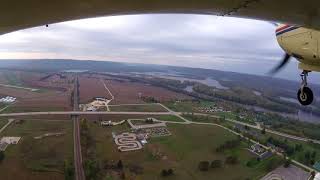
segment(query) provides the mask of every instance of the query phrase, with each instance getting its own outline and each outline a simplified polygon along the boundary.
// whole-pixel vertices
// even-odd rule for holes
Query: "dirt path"
[[[108,111],[110,111],[109,105],[108,105],[113,99],[114,101],[114,96],[113,95],[103,80],[100,81],[103,83],[103,84],[106,90],[107,90],[111,97],[111,99],[106,101],[107,112]]]

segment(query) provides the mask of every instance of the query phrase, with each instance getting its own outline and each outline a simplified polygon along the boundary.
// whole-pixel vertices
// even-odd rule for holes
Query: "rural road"
[[[83,167],[81,150],[80,133],[80,128],[78,116],[72,116],[73,121],[74,125],[74,158],[75,174],[76,180],[85,180],[85,176]]]
[[[176,112],[172,111],[168,112],[114,112],[110,111],[104,112],[99,112],[79,111],[53,111],[49,112],[33,112],[13,113],[6,113],[0,114],[0,117],[7,117],[24,116],[28,116],[49,115],[98,115],[96,114],[103,115],[113,114],[134,115],[173,115],[177,116],[185,121],[185,122],[189,123],[193,122],[188,120],[181,116],[182,112]],[[266,132],[277,135],[295,140],[307,142],[311,141],[316,144],[320,144],[320,141],[318,140],[301,137],[296,136],[271,130],[266,128]],[[231,119],[225,119],[228,121],[239,124],[243,125],[260,130],[261,130],[261,128],[255,125],[250,124],[238,121]],[[208,116],[211,117],[218,118],[219,116],[212,115],[200,113],[193,113],[196,115]]]
[[[80,124],[79,120],[78,115],[72,115],[72,117],[74,128],[73,133],[74,131],[74,160],[75,172],[76,180],[85,180],[85,176],[84,172],[83,165],[81,150]],[[78,90],[79,90],[78,86],[79,86],[78,78],[76,75],[75,79],[74,88],[73,107],[74,111],[78,111],[79,109],[79,101],[78,103],[79,98],[79,94]]]
[[[114,96],[113,95],[103,80],[101,79],[102,84],[103,82],[104,87],[108,92],[111,97],[111,99],[108,99],[106,103],[107,111],[110,111],[109,104],[113,99],[114,101]]]
[[[168,112],[111,112],[105,111],[107,112],[100,112],[82,111],[50,111],[48,112],[33,112],[15,113],[6,113],[0,114],[0,117],[20,116],[27,116],[46,115],[94,115],[101,114],[99,115],[108,114],[118,114],[137,115],[173,115],[172,113]]]

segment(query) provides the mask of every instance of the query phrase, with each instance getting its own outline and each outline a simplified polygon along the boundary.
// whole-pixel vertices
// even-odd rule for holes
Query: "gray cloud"
[[[263,74],[273,67],[281,57],[283,52],[277,44],[274,32],[275,27],[269,23],[260,21],[234,18],[225,18],[213,16],[195,15],[143,15],[108,17],[74,21],[50,25],[48,28],[44,27],[39,27],[20,31],[0,36],[0,58],[63,58],[104,60],[174,65],[209,68],[259,74]],[[298,79],[298,72],[296,68],[296,62],[289,65],[288,69],[277,76],[292,79]]]

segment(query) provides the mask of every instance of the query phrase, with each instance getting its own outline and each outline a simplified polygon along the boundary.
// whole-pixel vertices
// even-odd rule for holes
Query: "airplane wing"
[[[289,23],[310,27],[316,29],[320,29],[320,20],[319,16],[320,10],[320,0],[228,0],[2,0],[0,6],[0,34],[8,33],[14,31],[27,28],[49,24],[65,21],[94,17],[114,15],[136,14],[155,13],[181,13],[204,14],[209,14],[221,16],[229,16],[242,17]]]

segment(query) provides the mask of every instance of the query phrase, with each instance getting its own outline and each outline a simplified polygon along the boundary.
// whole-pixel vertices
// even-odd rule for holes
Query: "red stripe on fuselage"
[[[291,26],[289,25],[285,25],[281,27],[277,29],[276,28],[276,32],[282,31],[283,30]]]

